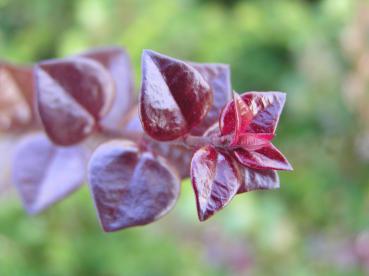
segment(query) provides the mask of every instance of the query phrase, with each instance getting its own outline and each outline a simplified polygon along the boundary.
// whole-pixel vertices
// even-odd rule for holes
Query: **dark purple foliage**
[[[63,60],[55,60],[42,62],[35,66],[36,89],[38,110],[44,127],[47,134],[54,143],[62,145],[71,145],[82,141],[94,131],[97,124],[100,120],[110,109],[114,96],[114,86],[112,77],[104,67],[97,62],[86,58],[72,58]]]
[[[196,201],[198,212],[198,216],[201,221],[205,220],[224,207],[230,202],[240,188],[242,181],[243,181],[239,166],[233,158],[225,153],[221,153],[211,146],[205,146],[197,151],[192,158],[191,169],[191,178],[196,197]]]
[[[190,132],[193,127],[199,124],[206,115],[212,104],[213,99],[210,85],[197,70],[185,62],[148,50],[144,50],[142,57],[142,80],[140,100],[140,115],[144,130],[148,135],[157,140],[162,141],[174,140]]]
[[[129,227],[148,224],[161,218],[173,208],[179,196],[181,179],[190,176],[194,190],[199,220],[204,221],[229,204],[235,195],[251,191],[277,189],[280,185],[277,170],[293,170],[288,161],[272,143],[276,129],[285,102],[286,94],[279,92],[249,92],[239,95],[233,92],[230,80],[230,69],[228,65],[220,64],[186,62],[146,49],[142,55],[142,80],[138,101],[134,98],[133,76],[130,60],[125,50],[117,47],[95,49],[69,58],[44,61],[36,64],[33,69],[0,63],[0,129],[23,131],[27,128],[38,128],[37,115],[46,134],[33,134],[23,139],[17,147],[13,164],[13,179],[26,209],[31,214],[39,213],[63,198],[81,185],[84,180],[87,154],[85,148],[93,151],[87,170],[90,191],[103,229],[109,232]]]
[[[155,158],[150,152],[141,152],[139,148],[132,142],[120,140],[109,142],[100,146],[95,152],[91,158],[89,165],[89,181],[91,190],[102,226],[105,231],[114,231],[124,228],[139,225],[144,225],[152,222],[160,218],[169,212],[174,206],[180,191],[180,181],[178,177],[168,164],[162,158]]]

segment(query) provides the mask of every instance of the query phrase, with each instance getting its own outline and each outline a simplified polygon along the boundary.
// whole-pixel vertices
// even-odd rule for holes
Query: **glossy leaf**
[[[114,97],[114,87],[112,78],[103,66],[93,60],[85,58],[71,58],[73,59],[53,60],[40,63],[35,67],[37,98],[38,108],[41,120],[47,134],[54,143],[62,145],[70,145],[80,142],[93,132],[97,122],[109,111]]]
[[[33,214],[39,213],[51,205],[57,202],[65,197],[81,185],[84,181],[86,161],[86,153],[80,146],[64,147],[57,147],[50,142],[44,134],[34,134],[26,137],[18,144],[14,155],[12,173],[13,181],[16,186],[24,206],[28,213]]]
[[[180,186],[180,181],[178,177],[167,163],[160,157],[155,158],[150,152],[140,152],[139,148],[132,142],[124,141],[113,141],[102,145],[96,150],[91,159],[89,165],[89,181],[92,194],[101,224],[105,231],[115,231],[123,228],[148,224],[160,218],[169,212],[174,206],[179,194]]]
[[[247,167],[255,169],[262,169],[285,170],[293,170],[292,167],[287,160],[279,150],[270,143],[260,147],[256,149],[251,150],[241,149],[243,148],[238,148],[233,151],[234,156],[238,162]]]
[[[121,129],[125,117],[130,110],[134,102],[134,91],[133,74],[130,59],[125,50],[119,47],[109,47],[103,48],[94,49],[82,55],[96,61],[103,65],[110,73],[114,81],[115,87],[115,98],[111,108],[101,121],[100,123],[102,127],[112,130]]]
[[[243,180],[238,164],[229,155],[221,153],[211,146],[205,146],[197,151],[194,155],[191,164],[191,178],[196,200],[198,215],[200,221],[204,221],[223,208],[229,203],[238,191]]]
[[[285,93],[277,92],[246,92],[240,96],[253,115],[251,122],[249,122],[248,126],[245,130],[245,132],[260,133],[275,133],[276,128],[279,120],[280,115],[284,106],[286,96]],[[220,117],[220,122],[219,122],[222,134],[223,135],[231,134],[235,130],[236,120],[235,115],[234,102],[230,102],[224,109]]]
[[[240,135],[236,143],[235,147],[237,148],[241,148],[247,150],[256,150],[269,145],[270,141],[274,138],[274,134],[264,133],[245,133],[241,135]]]
[[[249,108],[242,99],[237,93],[234,93],[234,98],[233,103],[234,101],[235,115],[235,130],[234,137],[232,143],[233,144],[237,144],[240,137],[245,131],[251,122],[253,118],[253,114]]]
[[[251,122],[246,130],[247,132],[262,133],[275,133],[276,128],[278,124],[280,116],[284,106],[286,98],[286,94],[281,92],[248,92],[241,95],[244,101],[250,108],[253,113],[253,118]]]
[[[241,185],[239,191],[238,189],[238,193],[251,192],[249,191],[259,190],[263,190],[278,189],[280,186],[279,178],[277,172],[273,170],[256,170],[248,168],[244,168],[243,172],[244,178],[243,184]]]
[[[24,67],[18,67],[8,64],[0,62],[0,130],[8,130],[19,129],[30,126],[33,120],[33,80],[31,68]]]
[[[146,133],[153,138],[157,140],[164,141],[173,140],[190,132],[192,128],[199,124],[206,115],[210,108],[213,100],[210,86],[200,73],[187,63],[149,50],[144,50],[142,57],[142,78],[140,101],[140,118]]]
[[[207,81],[211,88],[213,96],[213,103],[209,111],[205,117],[200,124],[191,130],[191,134],[197,136],[201,135],[211,126],[218,121],[219,114],[220,114],[222,109],[226,104],[232,100],[232,90],[230,76],[230,69],[229,65],[223,64],[192,63],[191,61],[190,65],[194,67],[203,77]]]

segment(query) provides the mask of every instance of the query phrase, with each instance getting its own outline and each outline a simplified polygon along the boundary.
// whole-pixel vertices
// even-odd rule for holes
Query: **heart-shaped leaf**
[[[243,101],[251,112],[252,114],[252,120],[246,124],[245,132],[260,133],[275,133],[276,128],[285,102],[286,94],[281,92],[247,92],[241,95]],[[230,102],[224,109],[220,117],[220,128],[223,135],[229,134],[235,131],[235,126],[237,125],[234,106],[234,102]],[[248,121],[248,119],[243,119],[244,121]]]
[[[142,79],[140,101],[140,116],[143,127],[148,135],[157,140],[164,141],[173,140],[181,136],[190,132],[192,128],[199,124],[206,115],[212,104],[212,92],[210,86],[200,73],[187,63],[149,50],[144,50],[142,57]]]
[[[105,48],[94,49],[82,55],[96,61],[103,65],[110,73],[114,81],[115,87],[115,97],[111,109],[103,118],[100,123],[102,127],[112,130],[121,129],[125,117],[130,110],[134,102],[134,91],[133,74],[130,59],[126,51],[119,47],[109,47]]]
[[[250,150],[239,148],[235,149],[233,152],[234,157],[243,165],[250,168],[255,169],[261,169],[284,170],[293,170],[292,166],[290,165],[288,161],[279,150],[270,143],[268,143],[256,149]]]
[[[197,151],[194,155],[191,164],[191,178],[196,200],[198,215],[200,221],[204,221],[223,208],[229,203],[236,194],[243,182],[242,176],[238,164],[229,155],[218,152],[213,146],[205,146]]]
[[[144,225],[152,222],[160,218],[169,212],[174,206],[179,194],[180,188],[180,181],[178,177],[167,163],[160,157],[155,158],[151,153],[147,152],[141,153],[139,149],[134,143],[127,141],[112,141],[102,145],[96,150],[91,159],[89,165],[89,181],[91,191],[103,229],[108,232],[139,225]]]
[[[220,114],[222,109],[226,104],[232,100],[232,90],[230,76],[230,69],[229,65],[223,64],[217,64],[195,63],[191,62],[190,65],[194,67],[203,77],[209,84],[211,88],[213,96],[213,103],[209,111],[199,125],[195,127],[191,130],[191,134],[199,136],[203,134],[208,128],[218,121],[219,114]]]
[[[244,168],[243,174],[244,176],[244,181],[239,190],[238,189],[238,193],[243,193],[252,191],[257,190],[261,190],[278,189],[280,186],[279,178],[277,172],[273,170],[256,170],[248,168]]]
[[[64,147],[57,147],[50,142],[44,134],[34,134],[26,137],[18,144],[14,155],[12,173],[13,181],[16,186],[24,206],[28,213],[35,214],[40,212],[68,195],[82,184],[85,176],[86,157],[86,153],[80,146]]]
[[[40,117],[46,132],[53,142],[60,145],[70,145],[80,142],[93,132],[96,124],[110,109],[114,96],[114,83],[108,71],[100,64],[90,59],[84,58],[73,58],[61,60],[53,60],[40,63],[35,67],[37,101]]]
[[[31,68],[26,68],[18,67],[0,62],[0,129],[3,130],[20,129],[28,126],[31,124],[33,117],[33,80]]]

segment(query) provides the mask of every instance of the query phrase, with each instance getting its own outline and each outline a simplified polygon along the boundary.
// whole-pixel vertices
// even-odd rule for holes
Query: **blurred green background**
[[[251,90],[280,90],[288,93],[287,104],[281,119],[275,143],[285,154],[296,170],[281,174],[281,189],[276,191],[247,193],[235,198],[227,208],[205,223],[197,222],[194,197],[189,180],[183,183],[182,194],[177,206],[167,217],[152,225],[106,234],[100,229],[88,190],[84,187],[40,216],[28,217],[22,209],[15,193],[11,191],[0,197],[0,275],[248,275],[369,275],[369,122],[369,2],[349,0],[272,0],[268,1],[206,0],[66,0],[42,1],[0,0],[0,58],[18,63],[31,63],[38,60],[74,54],[95,46],[114,44],[124,46],[130,54],[136,73],[136,84],[140,83],[140,57],[142,49],[149,48],[178,58],[200,62],[219,62],[231,64],[234,90],[241,92]]]

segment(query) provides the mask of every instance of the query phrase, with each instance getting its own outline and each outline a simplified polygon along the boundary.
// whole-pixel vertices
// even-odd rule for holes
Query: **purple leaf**
[[[55,143],[61,145],[70,145],[80,142],[93,132],[97,122],[109,111],[114,97],[114,86],[112,78],[106,69],[98,63],[90,59],[84,58],[72,58],[74,59],[53,60],[40,63],[35,67],[35,71],[37,92],[37,101],[40,117],[46,132],[51,140]]]
[[[178,177],[167,163],[160,157],[155,158],[150,152],[140,152],[139,148],[132,142],[122,141],[112,141],[102,145],[96,150],[91,159],[89,165],[89,179],[90,187],[100,221],[104,231],[110,232],[129,227],[148,224],[166,215],[174,206],[178,197],[180,189],[180,181]]]
[[[291,166],[287,160],[279,150],[270,143],[269,144],[262,146],[255,150],[249,150],[238,148],[233,151],[234,156],[238,162],[247,167],[255,169],[261,169],[284,170],[293,170],[292,166]]]
[[[102,64],[110,73],[114,81],[116,96],[110,111],[106,114],[100,123],[103,128],[112,129],[120,129],[125,117],[130,110],[134,102],[134,91],[133,74],[130,60],[126,51],[119,47],[110,47],[104,48],[95,49],[83,54],[84,57],[88,57]]]
[[[229,155],[217,152],[217,150],[211,146],[205,146],[197,151],[194,155],[191,164],[191,178],[193,187],[195,194],[199,220],[204,221],[223,208],[231,201],[239,189],[243,181],[239,166]]]
[[[252,191],[257,190],[261,190],[278,189],[280,186],[279,178],[277,172],[273,170],[256,170],[248,168],[244,168],[243,174],[244,176],[244,181],[239,190],[238,189],[238,193],[243,193]]]
[[[213,98],[213,103],[209,111],[205,117],[200,124],[191,130],[191,134],[197,136],[201,135],[211,126],[218,121],[219,114],[220,114],[222,109],[228,102],[232,100],[232,92],[230,76],[230,70],[229,65],[221,64],[192,63],[188,63],[195,68],[203,77],[209,84],[212,90]]]
[[[29,126],[33,119],[33,80],[31,68],[23,67],[18,67],[8,64],[0,62],[0,129],[5,130],[22,129]]]
[[[65,197],[81,185],[84,181],[86,161],[86,152],[79,146],[67,147],[58,147],[54,145],[42,134],[38,133],[26,137],[18,144],[14,155],[12,173],[14,183],[22,200],[24,206],[29,214],[34,214],[39,213],[51,205],[57,202]]]
[[[142,57],[142,74],[143,76],[141,88],[140,103],[140,116],[143,127],[148,135],[157,140],[164,141],[173,140],[190,132],[192,128],[199,124],[206,115],[212,104],[212,92],[210,86],[200,73],[187,63],[149,50],[144,50]]]
[[[139,117],[138,110],[138,105],[134,105],[126,115],[123,121],[121,121],[120,125],[117,130],[122,130],[122,133],[125,138],[136,141],[140,139],[144,136],[144,131]]]
[[[152,152],[165,158],[177,171],[181,179],[183,179],[190,176],[190,169],[191,159],[193,155],[193,151],[183,146],[167,143],[160,142],[153,139],[145,135],[144,139],[147,149]]]

